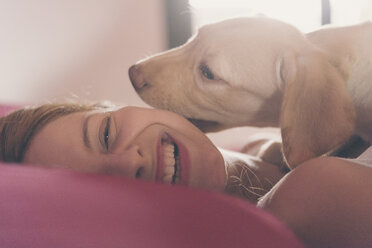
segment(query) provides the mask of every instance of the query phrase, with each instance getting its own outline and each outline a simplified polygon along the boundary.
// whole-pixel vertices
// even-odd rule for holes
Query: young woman
[[[85,172],[112,174],[141,179],[181,185],[218,191],[227,190],[231,193],[240,194],[252,202],[256,202],[258,198],[266,193],[284,174],[279,167],[248,155],[220,150],[216,148],[208,138],[193,125],[181,116],[167,111],[134,107],[114,108],[99,105],[67,104],[50,104],[32,108],[21,109],[1,119],[1,160],[8,162],[20,162],[42,166],[66,167]]]
[[[316,159],[306,162],[287,174],[278,166],[245,154],[227,151],[216,148],[207,137],[184,118],[176,114],[162,110],[131,107],[118,108],[95,105],[69,104],[50,104],[32,108],[25,108],[12,113],[0,119],[1,141],[0,139],[1,160],[8,162],[21,162],[32,165],[52,167],[66,167],[85,172],[112,174],[128,177],[224,192],[241,196],[271,212],[287,224],[309,247],[368,247],[372,245],[372,191],[372,169],[368,160],[346,160],[329,157]]]

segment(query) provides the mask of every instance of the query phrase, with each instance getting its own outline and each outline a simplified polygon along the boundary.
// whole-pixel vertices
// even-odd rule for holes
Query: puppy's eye
[[[201,64],[199,68],[200,71],[203,76],[204,77],[210,80],[214,80],[215,78],[214,74],[212,72],[207,65],[203,64]]]

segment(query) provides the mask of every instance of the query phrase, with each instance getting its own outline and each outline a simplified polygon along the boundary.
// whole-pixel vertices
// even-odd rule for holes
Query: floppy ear
[[[281,71],[281,75],[285,85],[285,91],[282,106],[280,123],[283,143],[283,150],[286,161],[289,167],[292,168],[307,160],[324,154],[336,148],[348,139],[354,130],[355,114],[352,102],[347,90],[345,81],[335,67],[330,64],[325,55],[317,51],[312,51],[303,55],[297,57],[293,56],[286,56],[283,60]]]

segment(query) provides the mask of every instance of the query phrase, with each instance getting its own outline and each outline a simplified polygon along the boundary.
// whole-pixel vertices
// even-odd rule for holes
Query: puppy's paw
[[[261,158],[263,161],[271,163],[278,166],[281,170],[282,171],[287,172],[290,170],[289,169],[284,159],[284,157],[282,151],[282,143],[278,141],[272,140],[268,140],[261,146],[257,156]]]

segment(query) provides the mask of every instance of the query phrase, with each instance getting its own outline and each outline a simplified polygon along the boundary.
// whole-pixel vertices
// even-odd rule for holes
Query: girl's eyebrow
[[[88,133],[89,133],[88,130],[89,122],[90,118],[94,115],[92,114],[88,115],[87,114],[83,122],[83,139],[85,146],[89,149],[91,149],[91,144]]]

